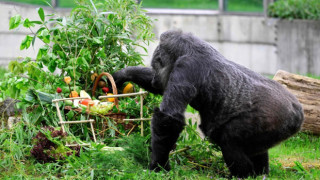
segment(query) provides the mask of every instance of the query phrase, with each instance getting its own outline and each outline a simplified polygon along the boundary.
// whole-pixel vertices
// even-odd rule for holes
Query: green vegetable
[[[72,106],[73,104],[74,103],[70,100],[65,100],[65,105],[68,106]]]
[[[83,110],[81,111],[85,111],[87,108],[87,106],[80,104],[77,105]]]

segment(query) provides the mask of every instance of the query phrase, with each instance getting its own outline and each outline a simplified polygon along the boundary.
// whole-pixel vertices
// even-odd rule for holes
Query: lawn
[[[170,8],[193,9],[218,9],[218,0],[146,0],[142,1],[142,6],[146,8]],[[258,0],[229,0],[228,3],[228,11],[233,11],[233,12],[237,11],[242,12],[240,11],[249,12],[262,12],[263,10],[263,6],[262,1]],[[42,0],[11,0],[15,2],[20,2],[24,3],[42,5],[48,5]],[[62,7],[74,7],[75,5],[74,0],[60,0],[59,2],[59,6]]]
[[[196,138],[195,134],[190,132],[191,125],[187,126],[177,143],[177,150],[173,152],[170,158],[172,169],[170,172],[163,172],[155,173],[148,170],[148,165],[150,153],[149,148],[150,136],[143,137],[134,134],[127,137],[123,136],[114,138],[108,146],[117,146],[124,147],[126,151],[114,151],[116,152],[103,151],[99,145],[92,144],[92,149],[84,148],[79,156],[72,155],[56,162],[42,163],[37,161],[30,154],[31,144],[18,143],[26,140],[20,138],[26,138],[22,133],[28,134],[31,130],[19,123],[12,130],[0,130],[0,149],[1,153],[0,158],[0,179],[42,179],[46,178],[55,179],[146,179],[223,179],[228,176],[228,171],[225,165],[220,151],[206,141]],[[304,133],[300,133],[270,150],[270,175],[265,179],[315,179],[320,177],[320,155],[319,151],[320,143],[319,138]],[[263,175],[258,177],[248,179],[264,179]]]

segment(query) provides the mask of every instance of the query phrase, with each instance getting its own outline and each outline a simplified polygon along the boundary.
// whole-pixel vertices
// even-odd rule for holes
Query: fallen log
[[[276,74],[273,79],[281,84],[286,87],[289,91],[295,95],[302,105],[304,110],[304,114],[305,120],[302,126],[302,131],[309,132],[313,134],[320,135],[320,80],[300,75],[294,74],[281,70],[279,70]]]

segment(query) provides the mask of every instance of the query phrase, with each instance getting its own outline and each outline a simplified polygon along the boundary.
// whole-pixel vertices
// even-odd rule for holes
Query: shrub
[[[84,90],[89,92],[93,86],[95,75],[104,72],[112,73],[127,66],[134,66],[143,64],[142,54],[137,51],[137,48],[143,48],[147,54],[145,46],[152,39],[154,35],[152,31],[153,26],[151,20],[134,0],[76,0],[78,5],[66,16],[59,16],[55,14],[48,14],[41,8],[36,9],[39,15],[38,19],[32,19],[24,18],[17,14],[10,18],[9,25],[9,29],[24,28],[30,29],[30,32],[21,43],[20,48],[22,50],[27,49],[34,45],[34,41],[41,41],[44,46],[34,50],[38,52],[36,59],[26,57],[15,61],[11,61],[8,67],[10,72],[5,74],[3,79],[0,83],[0,98],[8,96],[20,100],[17,106],[22,109],[27,109],[34,112],[33,116],[38,119],[34,125],[39,126],[45,125],[54,127],[58,126],[57,122],[56,105],[52,103],[52,99],[57,99],[63,97],[68,97],[71,91],[75,91]],[[76,135],[86,138],[85,140],[90,140],[88,135],[91,133],[86,126],[74,125],[71,132]],[[115,131],[119,131],[107,117],[95,116],[97,122],[107,121],[109,126],[114,126],[108,130],[110,136],[115,136]],[[83,120],[88,118],[82,114],[70,112],[66,114],[62,111],[62,117],[70,120],[79,119]],[[146,97],[145,105],[148,100],[152,101],[150,105],[145,107],[146,117],[150,117],[153,102],[160,102]],[[65,76],[70,76],[71,83],[64,82]],[[101,123],[97,123],[97,129],[100,130]],[[60,94],[56,92],[58,86],[61,92]],[[64,103],[59,103],[60,107]]]
[[[269,6],[268,8],[268,12],[269,16],[274,17],[285,19],[309,19],[316,20],[320,19],[320,1],[318,0],[279,0]]]
[[[39,50],[35,61],[27,57],[22,60],[22,62],[12,61],[9,65],[9,70],[14,74],[6,78],[14,80],[1,83],[2,89],[10,94],[10,96],[15,98],[20,92],[24,92],[31,87],[49,93],[54,93],[57,87],[67,88],[62,79],[63,76],[70,76],[72,80],[72,90],[78,90],[80,89],[89,90],[93,83],[90,75],[96,73],[107,72],[112,73],[128,65],[133,66],[143,64],[142,55],[137,52],[136,48],[141,47],[145,49],[142,44],[147,44],[153,36],[152,29],[152,22],[150,18],[146,16],[144,12],[134,0],[120,0],[116,1],[112,0],[99,1],[89,0],[91,1],[77,0],[78,6],[74,8],[69,16],[65,17],[61,17],[54,14],[46,15],[43,9],[39,7],[38,12],[40,20],[30,20],[27,18],[23,19],[20,15],[13,16],[10,20],[9,28],[14,29],[20,26],[30,29],[32,34],[25,37],[20,46],[21,50],[29,48],[37,40],[41,40],[44,44]]]

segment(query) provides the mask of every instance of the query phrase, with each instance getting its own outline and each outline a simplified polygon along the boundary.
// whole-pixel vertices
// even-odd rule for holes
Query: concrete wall
[[[152,53],[159,41],[158,40],[161,33],[171,29],[180,29],[186,32],[190,32],[211,44],[215,48],[223,54],[228,59],[234,61],[262,74],[274,74],[279,68],[295,73],[310,73],[320,75],[320,51],[318,51],[320,45],[319,26],[319,21],[288,21],[273,19],[267,19],[262,16],[245,16],[220,14],[219,12],[215,11],[187,10],[172,10],[148,9],[148,15],[155,20],[155,26],[154,30],[157,39],[148,48],[149,54],[145,58],[146,65],[150,65],[150,61]],[[17,13],[34,20],[39,19],[35,6],[23,6],[15,4],[0,3],[0,16],[2,20],[0,22],[0,65],[7,65],[9,60],[13,60],[18,56],[28,56],[35,57],[37,52],[31,48],[20,52],[19,47],[20,43],[24,37],[30,31],[20,30],[9,31],[8,25],[10,17]],[[68,14],[68,9],[57,9],[57,14]],[[39,41],[36,44],[35,50],[40,46]],[[53,10],[45,8],[46,13]]]
[[[214,13],[210,14],[206,13],[202,14],[194,14],[168,13],[160,14],[160,12],[154,13],[151,9],[148,15],[155,19],[155,33],[158,40],[160,35],[164,31],[171,29],[179,29],[185,32],[190,32],[195,35],[211,44],[216,49],[229,59],[245,66],[260,73],[267,74],[274,74],[277,70],[277,61],[275,41],[275,24],[274,20],[269,21],[264,19],[263,16],[246,16],[222,15]],[[157,41],[149,47],[149,52],[153,51],[158,41]],[[152,54],[151,52],[147,58],[147,65],[150,61]]]
[[[37,49],[42,46],[41,40],[36,40],[34,49],[31,47],[27,50],[20,51],[20,44],[27,34],[31,34],[30,30],[23,27],[13,30],[9,30],[9,21],[12,16],[19,14],[24,18],[28,18],[31,20],[40,20],[37,11],[38,6],[27,5],[23,5],[15,3],[10,3],[0,2],[0,18],[1,16],[0,25],[0,66],[7,66],[11,60],[15,60],[19,57],[24,57],[28,56],[34,58],[35,58],[37,53]],[[58,11],[60,15],[68,14],[69,10],[64,10],[62,9]],[[52,13],[54,11],[50,8],[44,8],[46,14]],[[33,32],[37,32],[34,29]]]
[[[313,74],[320,75],[320,21],[298,20],[290,21],[286,21],[282,20],[278,22],[277,31],[277,43],[276,43],[278,51],[278,64],[279,68],[285,69],[291,72],[298,72],[302,74],[310,73]]]

